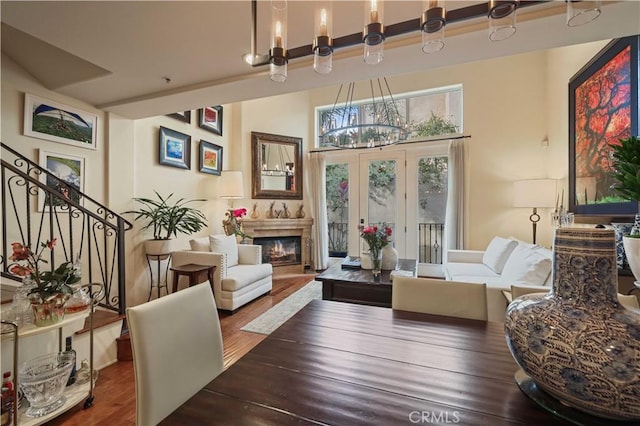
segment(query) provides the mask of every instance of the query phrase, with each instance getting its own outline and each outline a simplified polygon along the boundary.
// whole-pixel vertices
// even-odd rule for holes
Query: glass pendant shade
[[[382,0],[370,0],[365,3],[365,24],[363,34],[364,50],[363,59],[368,64],[376,64],[382,62],[384,55],[384,42],[383,11],[383,4]]]
[[[287,1],[271,1],[272,11],[271,35],[270,64],[270,79],[275,82],[285,82],[287,77]]]
[[[516,18],[518,1],[508,0],[510,1],[491,0],[489,3],[489,39],[492,41],[502,41],[512,36],[516,31]]]
[[[321,74],[327,74],[331,72],[332,68],[333,47],[332,32],[332,18],[331,1],[316,9],[315,17],[314,21],[315,25],[315,32],[316,36],[313,43],[314,63],[314,71]]]
[[[444,49],[444,28],[446,24],[446,13],[443,0],[426,0],[424,4],[426,8],[421,17],[422,49],[423,53],[434,53]]]
[[[593,1],[583,0],[566,0],[567,4],[567,25],[571,27],[580,26],[588,23],[594,20],[602,13],[600,8],[601,4],[600,0]]]

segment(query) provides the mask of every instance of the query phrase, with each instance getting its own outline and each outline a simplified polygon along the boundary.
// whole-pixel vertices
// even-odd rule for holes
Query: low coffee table
[[[322,282],[322,299],[328,300],[387,307],[391,307],[392,290],[391,271],[383,270],[378,278],[374,278],[371,270],[361,269],[343,269],[339,262],[318,275],[315,279]],[[408,271],[413,277],[417,274],[417,259],[399,259],[398,266],[399,271]]]

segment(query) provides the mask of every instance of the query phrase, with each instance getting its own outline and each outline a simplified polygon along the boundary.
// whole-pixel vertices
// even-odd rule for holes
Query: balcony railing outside
[[[124,232],[132,228],[131,223],[80,191],[74,186],[55,176],[1,142],[2,151],[1,170],[2,190],[0,199],[2,215],[2,245],[0,249],[0,273],[4,278],[19,281],[20,277],[10,274],[12,248],[11,243],[19,242],[35,251],[43,241],[57,240],[52,250],[42,253],[48,263],[44,267],[58,266],[63,262],[80,260],[82,283],[97,283],[103,286],[99,301],[100,306],[124,315],[126,307],[125,280],[125,241]]]
[[[419,263],[442,264],[443,260],[443,238],[444,224],[440,223],[418,223],[418,259]],[[345,257],[348,251],[348,223],[344,222],[331,222],[328,224],[329,234],[329,256],[334,257]]]

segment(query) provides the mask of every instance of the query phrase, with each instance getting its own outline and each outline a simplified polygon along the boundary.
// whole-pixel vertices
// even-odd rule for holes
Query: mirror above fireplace
[[[302,199],[302,138],[269,134],[256,132],[252,132],[252,199]]]

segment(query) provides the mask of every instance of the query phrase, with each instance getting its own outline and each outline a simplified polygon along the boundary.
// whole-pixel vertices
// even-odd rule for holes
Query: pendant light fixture
[[[492,41],[502,41],[512,36],[516,31],[516,14],[519,1],[517,0],[489,0],[489,11],[488,15],[489,19],[489,39]]]
[[[419,17],[387,25],[385,35],[383,0],[364,0],[364,31],[335,37],[332,30],[333,18],[333,2],[329,0],[318,0],[314,18],[314,36],[312,44],[287,48],[287,0],[271,0],[272,15],[270,49],[267,55],[256,52],[257,14],[257,0],[251,0],[251,51],[243,56],[244,60],[253,67],[270,65],[270,79],[277,82],[285,82],[287,78],[287,69],[288,61],[314,55],[313,66],[316,73],[323,74],[331,73],[333,66],[333,55],[334,51],[363,43],[364,49],[363,60],[369,64],[377,64],[383,60],[385,38],[421,31],[422,41],[421,47],[423,52],[430,53],[438,52],[444,48],[444,26],[486,16],[489,22],[489,40],[494,41],[506,40],[516,32],[516,17],[518,9],[527,9],[554,3],[550,0],[531,1],[507,0],[491,0],[483,2],[477,1],[472,4],[447,11],[445,7],[445,0],[421,0],[422,12]],[[601,12],[602,0],[566,0],[566,24],[571,27],[586,24],[597,18]]]
[[[567,25],[571,27],[580,26],[588,23],[597,18],[600,14],[601,1],[599,0],[592,1],[584,0],[565,0],[567,4]]]
[[[352,82],[347,85],[340,85],[333,107],[323,115],[320,136],[325,144],[338,148],[373,148],[396,144],[407,138],[407,131],[404,118],[400,113],[386,78],[380,78],[369,81],[370,99],[362,103],[354,103],[353,99],[357,83]]]
[[[287,1],[271,1],[272,11],[271,36],[270,63],[270,79],[275,82],[285,82],[287,78],[287,65],[288,61],[287,54]]]
[[[363,60],[368,64],[378,64],[383,60],[384,46],[384,42],[385,38],[384,34],[383,17],[383,0],[371,0],[365,3],[365,24],[363,33],[364,51]]]
[[[421,16],[422,50],[425,53],[434,53],[443,49],[444,45],[444,30],[446,23],[446,10],[444,6],[444,0],[424,0],[424,11]]]
[[[314,21],[315,25],[315,32],[316,36],[313,43],[314,63],[313,67],[315,72],[322,74],[327,74],[331,72],[332,68],[333,47],[332,30],[332,6],[331,2],[328,2],[316,8]]]

